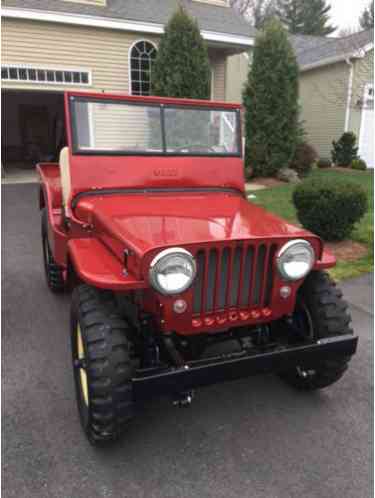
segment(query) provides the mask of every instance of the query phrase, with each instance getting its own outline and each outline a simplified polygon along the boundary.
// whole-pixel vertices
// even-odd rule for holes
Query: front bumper
[[[325,339],[322,339],[315,343],[296,347],[285,347],[269,352],[238,353],[189,362],[181,367],[164,369],[156,368],[139,370],[132,380],[134,392],[136,399],[145,399],[159,395],[174,394],[189,391],[195,388],[270,372],[279,372],[299,366],[312,369],[324,360],[343,357],[350,357],[356,353],[358,338],[351,335],[344,335]]]

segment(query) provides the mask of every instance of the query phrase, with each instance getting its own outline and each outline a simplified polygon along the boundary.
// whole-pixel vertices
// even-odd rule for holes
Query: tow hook
[[[173,405],[177,407],[185,407],[185,408],[190,406],[194,397],[194,391],[192,390],[188,391],[177,394],[175,398],[173,400]]]
[[[173,400],[173,404],[174,406],[183,407],[189,407],[191,404],[194,397],[194,390],[188,390],[190,391],[185,391],[178,393],[176,393]],[[188,370],[190,366],[186,365],[185,365],[181,368],[187,370]]]

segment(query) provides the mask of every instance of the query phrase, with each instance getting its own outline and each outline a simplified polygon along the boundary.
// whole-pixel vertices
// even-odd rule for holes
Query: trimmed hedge
[[[355,170],[366,171],[367,169],[367,164],[364,160],[360,159],[355,159],[357,160],[353,160],[351,164],[351,168]]]
[[[333,148],[331,153],[332,159],[336,166],[346,167],[350,166],[353,160],[358,159],[358,147],[356,147],[356,143],[357,139],[355,134],[351,132],[345,132],[337,142],[335,141],[332,142]]]
[[[358,185],[348,182],[338,183],[327,179],[323,185],[321,181],[315,180],[307,181],[297,186],[293,194],[293,201],[297,211],[297,215],[300,222],[305,228],[318,235],[327,241],[338,241],[343,240],[349,237],[355,225],[366,212],[368,208],[368,204],[366,192]]]

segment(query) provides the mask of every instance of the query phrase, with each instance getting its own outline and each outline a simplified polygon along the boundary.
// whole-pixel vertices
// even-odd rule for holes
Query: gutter
[[[143,22],[112,18],[108,18],[77,14],[70,13],[66,13],[17,8],[2,7],[2,17],[4,18],[32,20],[36,21],[58,23],[73,25],[96,27],[107,29],[135,32],[148,33],[159,35],[164,32],[164,25],[155,23]],[[254,45],[254,39],[250,37],[206,30],[201,30],[202,37],[207,41],[222,43],[239,46],[250,47]]]
[[[346,108],[345,121],[344,132],[348,132],[349,130],[350,116],[352,97],[353,84],[354,70],[354,65],[350,58],[348,58],[344,60],[350,69],[349,72],[348,89],[347,100]]]

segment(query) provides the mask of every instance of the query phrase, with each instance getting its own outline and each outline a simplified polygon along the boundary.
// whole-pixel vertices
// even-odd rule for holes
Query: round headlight
[[[182,293],[190,287],[194,280],[196,273],[196,264],[194,258],[187,250],[180,248],[171,248],[161,252],[155,257],[151,263],[149,272],[150,282],[153,288],[164,295],[170,295]]]
[[[313,266],[315,261],[315,254],[313,248],[309,242],[305,240],[295,240],[289,242],[282,247],[277,256],[277,263],[278,269],[282,277],[286,280],[290,280],[295,281],[304,278],[309,273]]]

